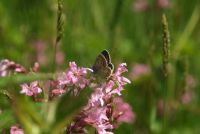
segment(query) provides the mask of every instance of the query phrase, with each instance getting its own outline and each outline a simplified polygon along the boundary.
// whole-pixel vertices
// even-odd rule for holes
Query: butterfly
[[[112,73],[114,69],[114,67],[112,63],[111,64],[111,60],[109,52],[107,50],[103,50],[97,57],[95,62],[92,68],[93,69],[93,73],[98,76],[102,78],[104,78],[109,79],[112,74]]]

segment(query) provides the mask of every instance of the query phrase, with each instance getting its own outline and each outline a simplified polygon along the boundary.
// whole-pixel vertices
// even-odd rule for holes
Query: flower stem
[[[169,87],[169,59],[170,42],[170,34],[169,32],[167,19],[165,14],[162,15],[162,19],[163,35],[163,47],[162,45],[163,51],[163,65],[164,81],[163,85],[164,93],[163,91],[164,95],[163,93],[164,99],[164,111],[163,128],[163,132],[166,132],[167,130],[167,106],[168,108],[167,104],[169,97],[169,92],[170,92],[168,87]]]
[[[118,23],[120,16],[122,8],[123,2],[125,1],[121,0],[116,0],[116,3],[113,13],[110,24],[109,29],[109,35],[110,39],[108,40],[110,40],[109,44],[109,48],[111,51],[111,56],[112,54],[114,58],[112,59],[114,59],[117,52],[117,48],[115,40],[116,32],[116,27]]]
[[[56,55],[58,46],[62,38],[63,34],[63,23],[64,25],[63,16],[63,0],[58,0],[57,3],[58,8],[57,11],[57,29],[56,38],[54,46],[54,50],[53,63],[53,67],[52,65],[53,69],[51,70],[55,71],[56,69]]]

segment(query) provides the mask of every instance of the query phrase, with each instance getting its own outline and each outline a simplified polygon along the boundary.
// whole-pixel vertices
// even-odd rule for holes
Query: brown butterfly
[[[95,62],[92,68],[95,75],[100,76],[98,77],[109,79],[112,74],[112,73],[114,69],[114,67],[112,63],[111,64],[111,60],[109,52],[107,50],[103,50],[97,57]]]

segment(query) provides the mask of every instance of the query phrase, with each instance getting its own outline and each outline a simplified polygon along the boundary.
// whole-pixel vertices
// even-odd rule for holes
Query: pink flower
[[[115,108],[113,113],[113,117],[117,120],[118,123],[124,122],[128,123],[132,123],[135,119],[135,114],[132,110],[131,106],[127,103],[125,103],[121,97],[116,97],[116,99],[115,97],[113,101]]]
[[[104,89],[107,94],[112,94],[113,86],[114,88],[115,84],[114,81],[110,80],[109,82],[104,85],[105,86]]]
[[[111,134],[113,133],[106,130],[110,129],[109,130],[113,129],[113,127],[110,123],[108,118],[106,114],[106,109],[107,111],[106,107],[94,107],[92,108],[91,108],[86,111],[85,110],[87,117],[83,120],[87,123],[93,126],[97,130],[99,134]]]
[[[39,66],[40,66],[38,62],[35,62],[32,68],[33,73],[34,72],[38,72],[39,68]]]
[[[96,124],[98,121],[99,124],[109,119],[107,118],[106,113],[106,107],[93,107],[91,108],[86,111],[85,111],[87,116],[84,120],[89,123],[92,124]]]
[[[121,76],[122,73],[127,72],[128,72],[128,68],[127,70],[126,65],[127,67],[126,63],[124,63],[120,64],[117,68],[116,71],[113,75],[113,80],[117,80],[115,81],[119,82],[119,84],[123,86],[124,85],[128,84],[129,83],[130,85],[131,81],[125,77]]]
[[[69,64],[69,68],[66,73],[65,73],[58,78],[59,84],[61,86],[70,86],[74,85],[78,88],[82,89],[85,88],[88,83],[88,81],[85,77],[87,73],[87,68],[77,67],[76,63],[74,62],[70,62]]]
[[[113,129],[113,125],[108,121],[112,119],[112,98],[114,94],[120,95],[124,85],[131,83],[130,80],[125,77],[122,76],[123,73],[128,71],[125,63],[121,63],[117,68],[115,72],[112,76],[110,80],[101,84],[97,87],[95,88],[95,92],[92,94],[90,98],[87,106],[85,107],[84,112],[87,117],[84,120],[89,124],[96,128],[99,134],[103,134],[112,133],[112,132],[106,130],[111,130]],[[121,117],[118,116],[119,121],[123,122],[130,122],[133,120],[133,116],[134,116],[129,105],[118,101],[120,105],[115,114],[115,115],[120,113]]]
[[[59,66],[60,65],[64,63],[64,53],[62,51],[58,50],[56,54],[56,62]]]
[[[51,92],[53,96],[58,96],[63,94],[67,91],[66,90],[62,89],[53,89]]]
[[[0,65],[0,77],[4,77],[8,74],[8,70],[9,62],[6,58],[5,60],[1,60]]]
[[[192,92],[191,91],[187,91],[181,96],[181,100],[182,104],[189,104],[192,100],[194,96]]]
[[[150,72],[150,67],[148,65],[144,64],[135,64],[132,69],[131,76],[131,77],[135,80],[141,77],[141,76],[148,75]]]
[[[97,88],[93,94],[92,94],[90,99],[89,100],[89,104],[92,106],[96,106],[100,105],[103,106],[104,104],[104,99],[103,101],[104,94],[102,90],[102,88]]]
[[[121,95],[121,91],[123,90],[123,86],[129,83],[130,85],[131,81],[129,79],[123,76],[121,76],[121,74],[128,71],[126,67],[126,63],[124,63],[120,64],[117,68],[116,71],[112,76],[112,80],[117,83],[117,88],[112,91],[114,93],[118,93],[116,94]]]
[[[122,75],[123,73],[128,71],[125,63],[121,63],[117,68],[115,72],[110,78],[109,81],[105,81],[102,83],[95,82],[95,78],[94,80],[92,76],[91,79],[90,79],[92,82],[84,86],[88,86],[94,90],[94,91],[91,95],[87,105],[85,106],[81,112],[76,118],[73,123],[70,124],[67,129],[67,132],[71,133],[76,132],[83,132],[85,126],[90,125],[94,127],[99,134],[113,134],[113,132],[110,132],[114,129],[113,118],[118,119],[119,122],[130,122],[133,120],[134,116],[129,105],[123,102],[118,101],[120,102],[116,103],[116,105],[121,105],[115,109],[117,110],[114,114],[113,107],[114,103],[112,100],[117,96],[115,95],[120,95],[124,85],[131,83],[130,80],[123,76]],[[85,74],[86,73],[81,73],[79,72],[81,68],[78,68],[74,62],[70,62],[70,68],[66,73],[63,78],[59,80],[60,85],[67,85],[67,86],[76,84],[75,85],[75,89],[80,78],[84,78]],[[83,72],[87,69],[85,69],[81,72]],[[112,116],[115,115],[115,117]]]
[[[36,95],[42,92],[42,89],[39,87],[38,82],[39,81],[34,81],[33,83],[32,81],[29,87],[28,84],[22,84],[21,86],[22,90],[19,92],[28,96],[31,96]]]
[[[186,77],[185,82],[184,93],[182,94],[180,99],[183,104],[187,104],[191,103],[192,99],[193,101],[194,95],[193,89],[195,88],[197,81],[196,80],[192,75],[188,74]]]
[[[101,124],[96,127],[98,128],[96,128],[99,134],[115,134],[113,132],[107,131],[113,129],[113,125],[112,125],[108,122]]]
[[[158,7],[163,8],[169,8],[170,6],[170,1],[168,0],[157,0],[157,3]]]
[[[134,11],[139,12],[143,12],[143,11],[147,10],[148,6],[148,4],[146,0],[135,0],[132,6]]]
[[[3,59],[5,60],[1,60],[0,63],[0,77],[4,77],[8,75],[12,70],[13,73],[13,71],[17,73],[25,73],[26,71],[26,69],[22,66],[18,64],[15,63],[15,62],[7,60],[8,59]]]
[[[47,46],[46,42],[41,40],[38,40],[33,42],[33,46],[36,52],[36,61],[37,61],[42,65],[43,65],[47,64],[48,60],[48,59],[45,53],[46,53],[47,47]]]
[[[24,131],[20,128],[18,127],[20,126],[15,125],[17,126],[12,126],[10,129],[10,134],[24,134]]]

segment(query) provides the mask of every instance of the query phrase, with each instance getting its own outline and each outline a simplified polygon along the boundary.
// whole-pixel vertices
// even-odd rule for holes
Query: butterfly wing
[[[107,66],[109,69],[106,69],[107,71],[106,72],[110,72],[111,75],[114,69],[114,65],[111,63],[111,58],[110,58],[110,55],[109,52],[107,50],[103,50],[101,53],[103,54],[107,61]],[[109,76],[111,76],[109,75]],[[108,71],[109,70],[109,71]],[[110,70],[111,70],[111,71]]]
[[[104,78],[108,79],[111,75],[113,71],[114,67],[112,63],[110,63],[111,59],[110,60],[110,56],[107,50],[103,50],[100,55],[97,56],[99,57],[97,57],[95,62],[92,68],[94,72],[94,74],[96,74],[101,77]]]
[[[114,69],[114,65],[111,63],[109,63],[108,66],[113,72]]]
[[[99,71],[103,69],[107,66],[107,62],[105,57],[101,54],[99,55],[97,56],[99,57],[97,57],[95,62],[92,68],[94,72],[94,74],[97,74],[101,72]]]
[[[107,67],[104,68],[101,73],[103,78],[106,78],[107,79],[111,76],[112,72],[111,68],[107,66]]]
[[[109,64],[111,61],[110,55],[108,51],[107,50],[103,50],[101,53],[106,59],[107,63]]]

